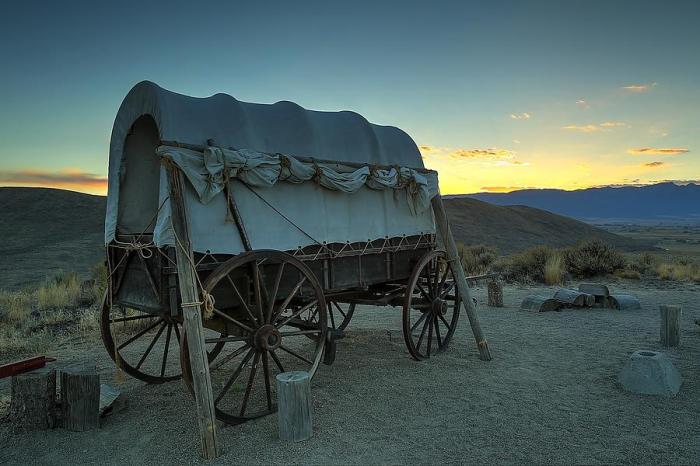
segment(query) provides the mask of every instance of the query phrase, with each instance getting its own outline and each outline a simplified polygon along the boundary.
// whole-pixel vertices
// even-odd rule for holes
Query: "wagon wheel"
[[[326,304],[328,318],[329,330],[338,331],[342,332],[349,324],[354,312],[356,305],[355,303],[346,304],[338,302],[334,300],[328,300]],[[318,315],[313,318],[312,322],[316,323],[318,320]]]
[[[461,300],[455,286],[456,282],[453,267],[443,251],[431,251],[424,255],[415,267],[409,280],[406,292],[403,313],[403,332],[406,345],[412,357],[417,360],[429,358],[431,354],[441,352],[445,350],[454,333],[459,316]]]
[[[312,271],[303,263],[289,254],[271,250],[259,250],[239,255],[224,263],[211,273],[203,285],[204,289],[221,301],[225,292],[236,304],[231,308],[214,308],[214,314],[236,330],[237,336],[204,339],[208,343],[225,343],[224,352],[210,372],[217,418],[230,424],[236,424],[276,412],[276,374],[294,370],[304,370],[313,376],[322,358],[327,332],[327,310],[322,288]],[[188,387],[193,391],[186,335],[181,350],[181,362]]]
[[[181,322],[171,317],[169,313],[154,314],[110,304],[107,293],[105,293],[100,318],[101,336],[108,353],[118,367],[131,376],[148,383],[157,384],[177,380],[182,376],[178,358],[181,335]],[[208,357],[211,362],[223,348],[223,343],[208,345]]]

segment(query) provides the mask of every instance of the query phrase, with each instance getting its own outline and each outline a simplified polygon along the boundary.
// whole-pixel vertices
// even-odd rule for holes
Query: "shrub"
[[[555,250],[546,246],[537,246],[514,255],[509,258],[499,262],[495,267],[507,280],[524,281],[528,281],[533,280],[541,282],[545,281],[545,267],[548,261],[558,253]]]
[[[629,279],[633,279],[637,280],[641,279],[641,273],[637,270],[630,268],[626,268],[622,269],[619,269],[614,272],[614,275],[620,278]]]
[[[80,298],[81,289],[77,273],[60,273],[40,287],[37,292],[37,306],[39,311],[48,310],[63,309],[76,306]]]
[[[647,252],[633,257],[629,264],[629,268],[642,274],[646,274],[655,271],[659,264],[659,260],[657,256]]]
[[[543,273],[544,281],[547,285],[558,285],[563,283],[565,274],[566,272],[563,259],[560,254],[555,253],[546,260]]]
[[[466,275],[476,275],[486,272],[496,259],[497,251],[494,247],[483,245],[477,245],[467,246],[460,243],[457,247],[461,263]]]
[[[578,245],[564,250],[564,256],[567,270],[575,276],[583,278],[614,272],[625,267],[626,263],[625,257],[619,252],[615,250],[609,245],[599,240],[592,240],[581,243]]]
[[[91,271],[92,283],[92,288],[93,302],[99,303],[103,298],[104,292],[107,287],[108,275],[108,270],[103,260],[94,265]]]

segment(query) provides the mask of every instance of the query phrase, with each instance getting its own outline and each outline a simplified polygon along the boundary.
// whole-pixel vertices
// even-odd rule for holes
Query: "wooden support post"
[[[63,426],[66,430],[81,432],[99,428],[100,377],[94,366],[75,366],[61,370],[61,407]]]
[[[184,335],[186,335],[189,352],[189,358],[192,370],[193,386],[197,408],[198,422],[203,456],[207,459],[212,459],[218,457],[218,451],[214,401],[201,316],[201,306],[194,304],[200,302],[197,280],[195,275],[193,255],[191,246],[183,193],[184,187],[184,178],[181,171],[171,164],[168,168],[170,175],[170,199],[172,224],[176,239],[176,256],[181,302],[188,305],[182,306]]]
[[[278,399],[278,415],[279,435],[281,440],[297,442],[312,438],[312,404],[310,390],[310,378],[308,373],[303,371],[282,372],[276,376]]]
[[[503,283],[497,280],[493,280],[488,283],[488,307],[503,307]]]
[[[460,262],[456,245],[452,235],[440,193],[431,199],[431,202],[436,222],[437,232],[445,248],[448,259],[455,265],[454,269],[457,288],[459,292],[469,320],[473,334],[475,338],[481,359],[487,361],[492,359],[486,339],[482,331],[478,318],[475,305],[472,300],[470,292],[463,269]]]
[[[662,345],[666,347],[676,347],[680,345],[680,321],[682,310],[681,306],[669,305],[662,305],[660,308],[660,340]]]
[[[56,423],[56,370],[46,368],[20,374],[12,376],[11,387],[11,397],[9,418],[15,431],[23,431],[46,430],[54,427]]]

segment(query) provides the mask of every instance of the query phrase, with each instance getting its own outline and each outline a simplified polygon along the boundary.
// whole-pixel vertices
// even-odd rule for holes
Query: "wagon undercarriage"
[[[284,371],[303,370],[313,374],[321,362],[331,364],[335,357],[336,340],[343,337],[357,306],[402,306],[404,340],[410,355],[418,361],[447,349],[459,317],[460,300],[455,288],[454,272],[442,251],[435,250],[434,235],[416,237],[382,240],[380,245],[333,245],[325,248],[309,248],[289,253],[270,250],[252,251],[231,257],[207,254],[197,255],[195,264],[205,298],[203,324],[207,330],[206,341],[217,418],[234,424],[275,412],[275,376]],[[192,389],[192,377],[188,354],[187,338],[182,329],[181,304],[177,290],[167,287],[177,275],[171,252],[153,246],[127,249],[117,246],[110,248],[110,262],[113,266],[112,304],[105,299],[102,330],[105,345],[119,367],[131,375],[150,383],[173,381],[183,375],[188,386]],[[128,293],[120,291],[125,275],[138,276],[144,277],[140,295],[135,295],[133,286]],[[160,284],[154,277],[163,277]]]

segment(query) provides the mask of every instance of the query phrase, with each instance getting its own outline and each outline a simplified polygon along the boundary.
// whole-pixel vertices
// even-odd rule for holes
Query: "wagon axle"
[[[261,327],[257,330],[253,337],[253,340],[256,348],[261,351],[273,351],[280,347],[282,342],[282,334],[273,326],[268,324]]]

